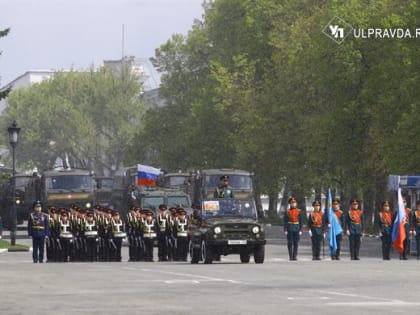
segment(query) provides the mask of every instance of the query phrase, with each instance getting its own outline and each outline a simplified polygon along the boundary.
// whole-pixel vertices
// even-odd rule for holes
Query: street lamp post
[[[17,220],[16,199],[15,191],[16,185],[16,179],[15,174],[16,176],[15,165],[15,148],[18,141],[18,137],[20,130],[15,120],[8,128],[9,141],[12,148],[12,155],[13,171],[12,194],[12,216],[11,233],[10,231],[11,239],[11,245],[15,245],[16,241]]]

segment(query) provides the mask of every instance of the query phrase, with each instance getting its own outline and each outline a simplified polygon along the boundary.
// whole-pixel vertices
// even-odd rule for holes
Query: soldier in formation
[[[323,220],[323,214],[321,210],[321,203],[317,200],[312,203],[313,208],[313,212],[309,215],[308,222],[308,231],[311,238],[312,244],[312,260],[321,260],[320,255],[321,249],[321,245],[325,234]]]
[[[297,198],[291,197],[288,201],[289,205],[289,209],[285,212],[284,221],[284,232],[287,237],[287,244],[289,255],[289,260],[297,260],[298,249],[298,245],[300,238],[301,233],[302,235],[303,223],[301,210],[297,208]]]

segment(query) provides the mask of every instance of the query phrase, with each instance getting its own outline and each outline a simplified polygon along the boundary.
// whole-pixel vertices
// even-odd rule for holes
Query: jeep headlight
[[[87,203],[86,203],[85,207],[88,208],[92,207],[91,206],[91,203],[89,202]]]
[[[218,226],[214,228],[214,233],[216,234],[220,234],[221,232],[221,228]]]
[[[256,234],[260,232],[260,228],[258,226],[254,226],[252,229],[252,231],[255,235]]]
[[[20,199],[17,199],[16,202],[17,206],[18,205],[21,203]]]

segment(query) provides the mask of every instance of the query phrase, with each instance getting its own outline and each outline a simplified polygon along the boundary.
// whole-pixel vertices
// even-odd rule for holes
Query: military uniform
[[[168,261],[168,243],[170,235],[169,216],[167,212],[167,206],[163,204],[159,206],[160,213],[157,216],[156,220],[158,227],[158,257],[159,261]]]
[[[72,231],[73,226],[70,221],[67,211],[63,210],[60,214],[59,225],[59,235],[60,249],[61,247],[60,254],[60,261],[64,262],[68,262],[70,259],[72,254],[72,250],[74,238]]]
[[[321,243],[324,237],[323,212],[320,210],[321,204],[319,201],[314,201],[312,205],[314,208],[313,212],[309,215],[308,222],[308,231],[311,238],[312,244],[312,260],[320,260]]]
[[[336,217],[338,222],[343,229],[344,231],[344,221],[343,223],[344,217],[344,213],[340,208],[340,200],[336,199],[332,199],[332,207],[333,213]],[[331,253],[331,259],[334,260],[340,260],[341,246],[342,237],[342,233],[336,235],[336,241],[337,247],[335,253]],[[325,228],[329,227],[329,221],[328,212],[327,210],[324,214],[323,220],[323,224]]]
[[[57,208],[54,206],[50,206],[49,209],[49,216],[48,220],[49,224],[49,236],[46,244],[47,254],[47,262],[57,262],[59,257],[58,232],[58,219]]]
[[[146,214],[146,218],[143,223],[142,226],[142,233],[144,241],[145,247],[145,261],[153,262],[153,256],[154,242],[157,236],[158,227],[155,219],[153,216],[153,212],[150,210],[144,210]]]
[[[346,232],[349,237],[349,244],[350,248],[351,260],[359,260],[359,253],[361,242],[361,238],[364,233],[364,218],[363,213],[361,209],[359,209],[360,202],[354,198],[351,202],[351,208],[348,212],[345,217],[345,226]]]
[[[298,246],[303,227],[303,222],[302,217],[301,210],[297,208],[297,200],[293,197],[288,200],[290,207],[285,213],[284,220],[284,231],[287,236],[287,243],[289,255],[289,260],[297,260]]]
[[[403,201],[405,209],[404,208],[405,214],[404,227],[406,236],[403,242],[403,251],[400,255],[400,259],[405,260],[409,259],[408,258],[409,251],[410,247],[410,229],[411,225],[410,221],[411,217],[411,209],[407,207],[407,201],[405,197],[404,197]]]
[[[129,261],[134,262],[132,261],[136,261],[136,238],[135,233],[137,222],[137,216],[136,211],[134,206],[132,206],[129,212],[126,216],[126,230],[129,246]]]
[[[44,255],[44,248],[45,238],[49,236],[49,227],[48,218],[47,214],[41,212],[42,208],[42,203],[39,201],[34,201],[33,207],[35,211],[30,214],[28,224],[28,236],[32,237],[33,247],[33,263],[43,263]]]
[[[202,220],[200,210],[200,205],[196,203],[192,204],[192,206],[193,211],[191,215],[190,213],[189,219],[189,222],[194,225],[200,225]]]
[[[380,237],[382,242],[382,254],[383,260],[390,260],[390,256],[392,241],[393,215],[391,209],[391,203],[388,201],[384,201],[381,206],[381,210],[377,214],[375,221],[378,231]]]
[[[82,233],[85,245],[86,245],[86,258],[83,260],[91,262],[97,261],[98,249],[97,251],[98,245],[98,225],[93,213],[94,212],[88,212],[82,228]]]
[[[186,212],[182,207],[177,210],[179,216],[175,219],[174,230],[177,245],[176,250],[176,261],[187,261],[188,253],[189,238],[188,233],[188,226],[189,224],[187,215],[186,217]]]
[[[175,223],[178,215],[176,207],[171,207],[170,210],[169,224],[170,230],[169,246],[168,253],[168,260],[171,261],[176,261],[177,259],[177,255],[175,229]]]
[[[120,215],[118,211],[114,210],[112,213],[112,218],[110,222],[111,242],[111,261],[114,261],[121,262],[122,258],[121,254],[122,242],[126,235],[124,227],[125,227],[123,222],[120,217]]]
[[[221,176],[220,179],[221,182],[215,190],[214,193],[214,197],[215,199],[226,198],[234,198],[233,189],[228,185],[229,177],[230,176],[225,175],[223,176]]]
[[[411,233],[415,236],[416,240],[416,251],[417,259],[420,259],[420,201],[419,199],[416,203],[416,210],[412,210],[411,221]]]

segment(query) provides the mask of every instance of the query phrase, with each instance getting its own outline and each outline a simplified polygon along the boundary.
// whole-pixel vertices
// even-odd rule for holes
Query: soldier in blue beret
[[[49,234],[49,227],[47,214],[42,212],[42,205],[41,201],[34,201],[33,206],[34,212],[30,213],[28,224],[28,236],[32,237],[33,243],[33,263],[43,263],[44,253],[44,247],[45,239]]]

